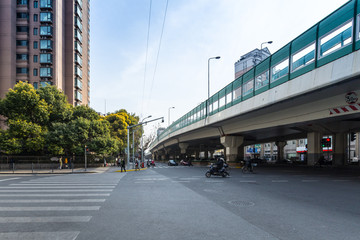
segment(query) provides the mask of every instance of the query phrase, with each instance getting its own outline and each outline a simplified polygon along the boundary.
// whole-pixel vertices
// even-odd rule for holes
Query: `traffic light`
[[[327,137],[329,138],[325,138],[321,139],[321,146],[322,148],[331,147],[331,138]]]
[[[355,141],[356,139],[356,133],[355,132],[351,132],[350,135],[350,137],[351,141]]]

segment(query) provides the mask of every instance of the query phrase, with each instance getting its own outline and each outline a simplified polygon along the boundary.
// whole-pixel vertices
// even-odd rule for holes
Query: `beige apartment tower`
[[[32,84],[36,89],[47,84],[55,85],[66,94],[69,102],[75,106],[80,104],[89,105],[90,101],[90,44],[90,0],[0,0],[0,97],[3,98],[10,88],[20,81],[25,81]]]

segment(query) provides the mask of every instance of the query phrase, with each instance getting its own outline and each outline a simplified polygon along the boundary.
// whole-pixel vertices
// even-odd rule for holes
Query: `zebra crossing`
[[[99,211],[116,187],[119,181],[125,175],[117,175],[105,176],[108,174],[102,174],[101,178],[96,177],[96,174],[75,174],[73,175],[63,175],[38,178],[17,183],[5,182],[0,187],[0,239],[37,239],[35,240],[56,239],[73,240],[77,238],[81,231],[81,227],[92,219],[92,215]]]

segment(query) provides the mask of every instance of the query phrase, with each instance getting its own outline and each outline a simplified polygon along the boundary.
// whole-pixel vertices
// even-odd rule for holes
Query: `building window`
[[[34,1],[34,8],[38,8],[38,1]]]
[[[16,54],[16,59],[19,60],[27,61],[28,59],[28,54]]]
[[[16,68],[16,73],[21,74],[28,74],[29,70],[28,68]]]
[[[17,5],[28,5],[28,0],[17,0]]]
[[[52,8],[52,4],[53,6],[52,1],[52,0],[40,0],[40,8]]]
[[[52,68],[40,68],[40,77],[52,77]]]
[[[34,55],[33,58],[33,62],[36,63],[38,62],[38,55]]]
[[[16,29],[17,32],[22,33],[28,33],[29,31],[29,27],[27,26],[17,26]]]
[[[51,50],[53,46],[52,40],[40,40],[40,49],[43,50]]]
[[[17,46],[28,46],[28,40],[17,40],[16,43]]]
[[[34,49],[38,49],[38,41],[34,41],[33,43],[33,47]]]
[[[38,28],[34,28],[33,31],[33,35],[38,35]]]
[[[33,85],[35,89],[38,89],[38,83],[36,82],[34,82]]]
[[[48,85],[52,85],[52,82],[48,81],[43,81],[41,82],[40,83],[41,88],[42,87],[46,87]]]
[[[41,12],[40,15],[40,21],[43,22],[52,22],[53,20],[53,16],[51,12]]]
[[[33,20],[34,22],[38,22],[38,14],[34,14],[33,16]]]
[[[29,14],[25,12],[18,12],[17,14],[17,18],[20,19],[28,19],[29,18]]]
[[[53,32],[53,30],[52,26],[40,26],[40,35],[45,36],[51,36]]]
[[[52,54],[40,54],[40,63],[52,63]]]
[[[39,69],[35,68],[33,70],[33,76],[38,76],[38,70]]]

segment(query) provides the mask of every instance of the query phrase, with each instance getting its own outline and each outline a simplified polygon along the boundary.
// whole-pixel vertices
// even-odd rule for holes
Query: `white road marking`
[[[59,189],[82,189],[80,188],[84,189],[95,188],[97,189],[101,187],[102,188],[115,188],[115,186],[56,186],[58,185],[50,186],[36,186],[30,185],[32,186],[16,186],[4,187],[0,187],[0,189],[22,189],[27,188],[25,189],[36,188],[42,188]]]
[[[217,180],[219,181],[213,180],[207,180],[204,182],[209,183],[222,183],[225,181],[221,180]]]
[[[308,180],[304,179],[306,180],[302,180],[302,182],[318,182],[320,180],[309,180],[311,179]]]
[[[117,184],[83,184],[65,183],[49,183],[43,184],[35,183],[37,184],[31,183],[27,183],[29,184],[10,184],[10,186],[92,186],[96,187],[97,186],[101,187],[106,186],[117,186]]]
[[[281,183],[290,182],[287,180],[272,180],[272,182],[277,183]]]
[[[19,178],[11,178],[7,179],[1,179],[0,182],[12,180],[21,179]]]
[[[184,181],[178,180],[180,181],[171,181],[174,183],[190,183],[190,181],[188,181],[182,180]]]
[[[97,194],[93,193],[95,194],[0,194],[0,197],[76,197],[83,196],[81,197],[98,196],[110,196],[110,194],[109,193],[103,194]]]
[[[89,203],[100,202],[104,202],[107,200],[105,199],[10,199],[6,200],[0,200],[0,203]]]
[[[100,206],[57,206],[47,207],[43,206],[41,207],[0,207],[0,211],[90,211],[99,210],[100,208]]]
[[[72,240],[75,240],[79,234],[81,232],[77,231],[72,231],[74,232],[14,232],[0,233],[0,239],[12,240],[25,239],[48,240],[51,239]]]
[[[256,180],[240,180],[241,183],[256,183]]]
[[[4,193],[19,192],[110,192],[114,190],[112,189],[58,189],[54,190],[50,189],[42,190],[33,190],[35,189],[30,190],[26,189],[20,190],[13,190],[9,189],[11,190],[0,190],[0,193]]]
[[[54,223],[67,222],[89,222],[92,217],[93,216],[62,216],[56,217],[58,216],[54,217],[0,217],[0,223],[31,223],[35,222],[40,223],[46,223],[50,222]]]

